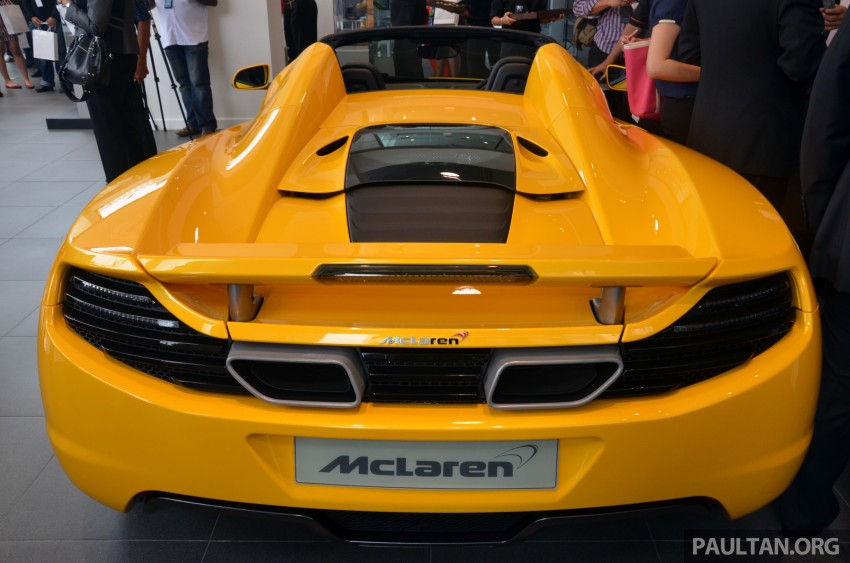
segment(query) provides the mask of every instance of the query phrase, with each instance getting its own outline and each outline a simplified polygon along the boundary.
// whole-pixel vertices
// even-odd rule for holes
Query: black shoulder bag
[[[105,39],[88,33],[84,33],[76,36],[69,48],[65,59],[59,71],[59,77],[67,97],[75,102],[85,101],[90,95],[92,91],[105,88],[109,83],[111,55],[108,50]],[[78,85],[82,87],[83,93],[81,97],[77,98],[74,91],[73,85]]]

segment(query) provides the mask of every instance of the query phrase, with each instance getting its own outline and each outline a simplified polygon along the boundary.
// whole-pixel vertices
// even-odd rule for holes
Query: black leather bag
[[[67,97],[76,102],[86,101],[92,91],[105,88],[109,82],[111,57],[104,38],[86,33],[76,36],[69,48],[63,64],[60,69],[60,78]],[[83,95],[77,99],[74,90],[73,85],[78,85],[82,87]]]

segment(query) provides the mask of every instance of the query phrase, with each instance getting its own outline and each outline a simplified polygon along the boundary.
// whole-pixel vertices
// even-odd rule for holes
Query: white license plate
[[[348,440],[295,438],[296,481],[302,483],[362,487],[421,489],[497,489],[502,490],[551,489],[557,486],[558,441],[554,440],[479,442],[439,442]]]

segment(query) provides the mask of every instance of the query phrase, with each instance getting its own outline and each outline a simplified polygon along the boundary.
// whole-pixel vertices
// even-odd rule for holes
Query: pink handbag
[[[643,40],[627,43],[624,47],[624,54],[628,87],[627,92],[630,112],[637,117],[643,119],[660,119],[661,98],[656,89],[655,81],[646,74],[646,61],[650,40]]]

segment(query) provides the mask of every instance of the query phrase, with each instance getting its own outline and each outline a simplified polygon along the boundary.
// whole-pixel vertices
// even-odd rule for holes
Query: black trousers
[[[664,97],[661,112],[661,123],[662,135],[671,140],[681,144],[686,144],[694,102],[694,98],[672,98]]]
[[[840,506],[833,491],[833,486],[850,459],[850,294],[838,292],[829,287],[823,294],[821,300],[821,311],[823,338],[823,369],[813,439],[802,466],[789,488],[782,496],[780,502],[780,514],[783,527],[787,530],[817,532],[828,526],[839,514]],[[812,374],[800,374],[806,378]]]
[[[789,178],[785,177],[777,177],[749,174],[741,172],[741,175],[750,183],[757,188],[760,192],[774,207],[781,214],[784,209],[788,191]]]
[[[317,6],[315,0],[299,0],[290,12],[284,12],[284,32],[287,49],[287,62],[291,62],[309,46],[317,41]]]
[[[137,55],[116,54],[112,60],[109,85],[105,89],[94,91],[86,102],[107,182],[110,182],[130,168],[156,154],[156,148],[150,124],[143,104],[141,88],[133,79],[136,67]]]

